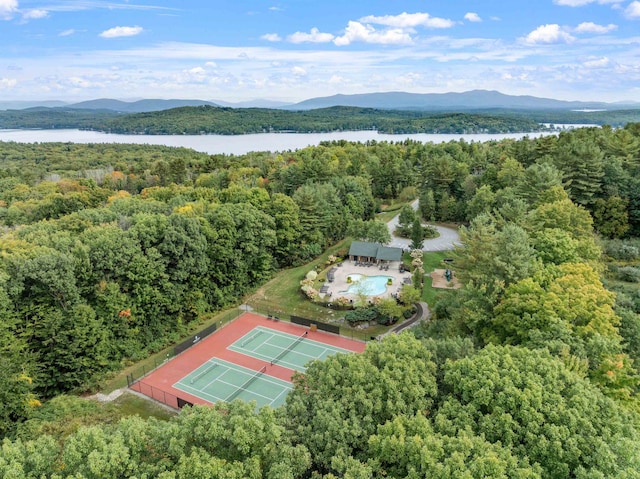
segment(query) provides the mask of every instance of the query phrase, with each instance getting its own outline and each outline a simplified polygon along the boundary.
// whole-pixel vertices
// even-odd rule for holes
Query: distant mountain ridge
[[[229,102],[221,100],[167,99],[144,99],[133,101],[127,101],[105,98],[73,103],[58,101],[0,101],[0,110],[11,109],[21,110],[35,107],[58,108],[74,110],[100,110],[121,113],[141,113],[168,110],[172,108],[206,106],[233,108],[264,108],[302,111],[340,106],[389,110],[407,110],[445,112],[468,112],[476,110],[571,110],[607,110],[636,109],[640,107],[640,103],[627,101],[614,103],[598,102],[568,101],[524,95],[520,96],[504,94],[498,91],[482,90],[474,90],[465,92],[431,93],[383,92],[347,95],[339,94],[331,96],[311,98],[297,103],[290,103],[266,99],[257,99],[239,102]]]
[[[67,106],[68,102],[52,100],[48,101],[44,101],[0,101],[0,110],[20,110],[37,107],[56,108]]]
[[[146,99],[130,102],[112,99],[96,99],[68,105],[65,107],[71,109],[102,110],[109,110],[126,113],[138,113],[167,110],[169,109],[190,106],[194,107],[206,105],[211,106],[219,106],[214,103],[202,100],[164,99]]]
[[[222,107],[239,108],[259,108],[282,109],[286,109],[295,103],[292,102],[288,102],[264,99],[260,99],[250,100],[238,102],[228,102],[216,99],[212,102]]]
[[[297,103],[285,108],[295,110],[305,110],[338,106],[349,106],[366,108],[389,109],[399,109],[463,111],[485,109],[522,109],[526,110],[537,109],[618,109],[623,105],[633,106],[632,102],[619,102],[615,104],[599,102],[566,101],[525,95],[521,96],[507,95],[497,91],[481,90],[475,90],[459,93],[431,93],[423,94],[400,92],[387,92],[347,95],[340,94],[326,97],[313,98]]]

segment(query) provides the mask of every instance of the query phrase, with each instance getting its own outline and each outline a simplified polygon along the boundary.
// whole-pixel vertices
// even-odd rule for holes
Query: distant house
[[[403,250],[400,248],[384,246],[378,243],[356,241],[352,241],[349,251],[349,260],[374,263],[398,261],[402,261],[402,256]]]

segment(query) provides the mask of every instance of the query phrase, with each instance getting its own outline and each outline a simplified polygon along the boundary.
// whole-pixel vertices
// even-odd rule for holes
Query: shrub
[[[403,316],[405,319],[409,319],[411,317],[417,312],[417,309],[414,307],[410,307],[412,308],[408,308],[403,311]]]
[[[429,225],[425,225],[427,226],[423,226],[423,235],[424,239],[431,239],[439,237],[439,233],[436,227]]]
[[[343,296],[337,298],[332,302],[335,304],[339,306],[340,307],[346,307],[351,306],[351,301],[350,299]]]
[[[632,261],[640,257],[640,250],[638,247],[623,241],[616,240],[612,241],[605,242],[605,251],[607,255],[617,260],[622,261]]]
[[[306,279],[313,281],[317,278],[318,275],[316,271],[312,270],[306,274]]]
[[[371,322],[376,321],[378,314],[373,308],[362,308],[360,309],[356,309],[345,313],[345,320],[351,324],[357,324],[363,322]]]
[[[617,273],[620,280],[627,282],[631,282],[636,283],[640,282],[640,269],[635,267],[627,266],[629,267],[622,267],[618,269]]]

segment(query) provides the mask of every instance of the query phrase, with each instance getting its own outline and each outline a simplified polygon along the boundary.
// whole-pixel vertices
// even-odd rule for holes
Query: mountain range
[[[331,96],[313,98],[297,103],[290,103],[267,100],[257,100],[234,103],[218,100],[207,101],[203,100],[173,99],[145,99],[134,101],[125,101],[105,98],[74,103],[68,103],[57,101],[28,102],[10,101],[0,101],[0,109],[24,109],[37,107],[58,108],[77,110],[108,110],[123,113],[136,113],[158,111],[187,106],[195,107],[204,105],[237,108],[265,108],[295,110],[308,110],[338,106],[346,106],[393,110],[444,111],[465,111],[499,109],[528,110],[612,110],[640,108],[640,102],[620,102],[616,103],[567,101],[529,96],[517,96],[504,94],[497,91],[474,90],[460,93],[424,94],[401,92],[387,92],[345,95],[340,94]]]

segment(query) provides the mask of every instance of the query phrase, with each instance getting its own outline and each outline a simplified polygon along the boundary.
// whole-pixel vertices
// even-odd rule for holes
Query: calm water
[[[108,134],[99,132],[75,130],[0,130],[0,141],[26,143],[63,142],[84,143],[110,143],[149,144],[191,148],[197,151],[213,154],[232,154],[239,155],[254,151],[271,151],[276,152],[301,149],[311,145],[317,145],[323,141],[345,140],[355,142],[377,141],[400,142],[408,138],[420,142],[441,143],[463,139],[468,142],[482,142],[507,138],[518,139],[526,136],[535,137],[550,133],[482,134],[415,134],[399,135],[381,134],[374,131],[352,131],[325,133],[273,133],[238,135],[234,136],[224,135],[134,135]]]
[[[388,276],[367,276],[359,274],[351,274],[350,277],[355,284],[350,285],[347,290],[338,293],[359,294],[363,294],[367,296],[373,296],[383,294],[386,290],[388,280],[392,277]]]

